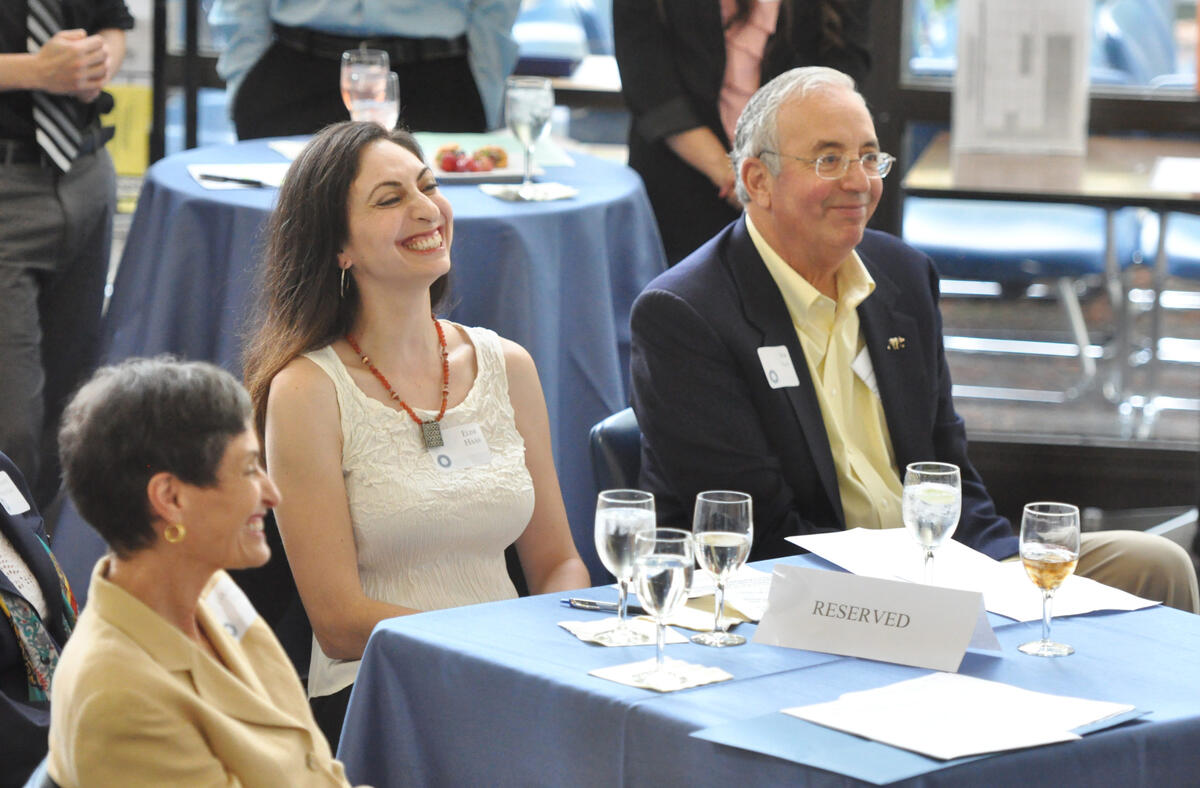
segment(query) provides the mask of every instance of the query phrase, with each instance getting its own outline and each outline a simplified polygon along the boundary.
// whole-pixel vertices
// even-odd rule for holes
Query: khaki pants
[[[1190,613],[1200,613],[1200,596],[1198,590],[1196,570],[1189,555],[1182,547],[1163,537],[1136,531],[1100,531],[1083,533],[1076,574]]]

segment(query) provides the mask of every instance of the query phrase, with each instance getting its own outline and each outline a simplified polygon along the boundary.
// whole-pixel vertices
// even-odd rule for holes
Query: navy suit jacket
[[[736,489],[753,495],[755,533],[751,561],[795,553],[799,549],[784,541],[787,536],[845,529],[834,460],[803,351],[781,294],[752,242],[743,216],[691,255],[650,283],[635,302],[631,316],[633,404],[643,434],[641,485],[655,494],[659,523],[689,528],[695,494],[708,489]],[[935,460],[953,463],[961,468],[963,492],[962,513],[954,538],[997,559],[1017,553],[1017,542],[1010,523],[998,514],[979,476],[968,460],[964,423],[953,407],[950,376],[944,354],[936,272],[929,258],[890,235],[868,230],[857,249],[877,288],[858,308],[862,335],[871,358],[898,468],[915,461]],[[800,381],[798,386],[771,389],[757,351],[761,346],[786,346]]]
[[[25,665],[21,648],[7,618],[0,612],[0,764],[0,786],[20,786],[46,754],[48,746],[49,702],[29,702]],[[31,508],[22,514],[11,515],[0,505],[0,529],[13,544],[38,581],[47,605],[47,630],[61,650],[67,638],[63,625],[63,598],[59,578],[39,538],[46,539],[42,518],[33,502],[33,496],[23,476],[7,456],[0,452],[0,470],[8,474]],[[15,594],[17,590],[6,575],[0,572],[0,588]]]

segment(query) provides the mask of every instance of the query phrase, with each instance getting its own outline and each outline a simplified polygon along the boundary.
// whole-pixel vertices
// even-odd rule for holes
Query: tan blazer
[[[204,590],[198,610],[198,622],[229,669],[216,662],[175,627],[130,594],[106,580],[108,557],[93,569],[87,604],[61,659],[52,685],[49,773],[64,788],[103,786],[263,786],[348,786],[342,764],[334,759],[315,722],[295,670],[271,631],[226,572],[217,572]]]

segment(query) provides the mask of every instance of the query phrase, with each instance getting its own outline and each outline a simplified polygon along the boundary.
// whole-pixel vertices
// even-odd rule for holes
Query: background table
[[[689,785],[862,785],[860,781],[791,761],[720,745],[688,735],[695,730],[728,723],[795,727],[794,740],[842,763],[892,757],[899,751],[787,717],[762,719],[786,707],[833,700],[844,692],[881,686],[928,673],[914,668],[752,643],[737,648],[713,649],[690,644],[667,645],[667,656],[725,669],[735,677],[731,681],[665,694],[633,688],[586,675],[589,670],[653,657],[654,646],[607,648],[581,643],[555,623],[601,615],[562,607],[556,594],[412,615],[380,622],[369,641],[350,704],[339,752],[352,782],[384,786],[417,785]],[[990,615],[1004,650],[999,658],[968,653],[960,672],[1037,691],[1128,703],[1151,712],[1144,720],[1087,735],[1080,741],[1007,753],[959,764],[900,783],[927,786],[996,785],[1193,785],[1200,729],[1200,617],[1157,607],[1130,613],[1094,614],[1055,620],[1054,636],[1077,647],[1077,654],[1065,659],[1038,659],[1018,653],[1015,645],[1040,636],[1040,621],[1021,623]],[[782,561],[830,569],[826,561],[805,554]],[[606,587],[585,594],[599,599],[616,593]],[[739,631],[751,637],[755,626],[743,624]]]
[[[486,195],[470,184],[443,187],[455,213],[450,319],[488,327],[526,347],[536,362],[547,401],[557,468],[576,542],[597,583],[605,576],[595,553],[592,535],[594,490],[587,447],[588,431],[595,422],[627,405],[630,306],[642,287],[666,266],[657,229],[639,177],[627,167],[573,152],[574,167],[548,167],[545,178],[579,188],[577,198],[543,203],[509,203]],[[162,353],[216,362],[239,377],[244,323],[254,302],[254,278],[262,243],[261,233],[277,196],[276,189],[209,190],[193,180],[186,168],[190,164],[284,161],[260,140],[188,151],[159,161],[146,174],[106,316],[102,356],[105,363]],[[54,546],[77,592],[86,593],[88,575],[101,544],[68,505],[60,519]]]

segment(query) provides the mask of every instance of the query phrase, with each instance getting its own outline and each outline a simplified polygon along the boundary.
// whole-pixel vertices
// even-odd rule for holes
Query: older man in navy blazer
[[[954,538],[997,559],[1015,555],[1018,546],[1011,524],[999,515],[967,455],[964,423],[955,411],[943,345],[937,274],[929,258],[890,235],[864,229],[877,204],[893,158],[880,151],[870,115],[851,78],[827,67],[805,67],[783,73],[755,93],[738,122],[733,158],[744,215],[646,288],[633,307],[633,405],[643,432],[642,485],[656,494],[660,522],[687,523],[696,493],[709,489],[741,489],[754,497],[755,535],[752,560],[796,552],[784,537],[857,526],[900,527],[901,471],[909,462],[934,460],[958,464],[962,477],[962,515]],[[1137,532],[1085,533],[1078,573],[1195,613],[1198,605],[1196,576],[1186,552],[1167,540]]]

